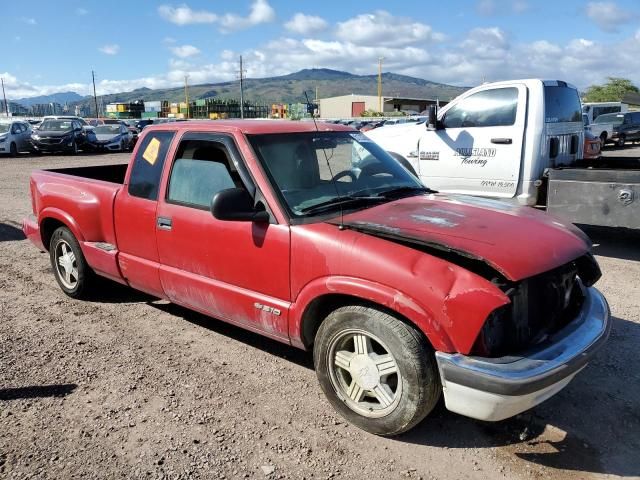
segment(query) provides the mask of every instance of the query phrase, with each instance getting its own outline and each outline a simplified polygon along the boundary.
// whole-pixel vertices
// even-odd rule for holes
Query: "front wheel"
[[[13,141],[10,145],[10,155],[11,157],[15,157],[18,155],[18,151],[17,146]]]
[[[64,293],[73,298],[83,298],[89,293],[95,281],[95,274],[86,261],[77,239],[67,227],[60,227],[54,231],[50,241],[49,247],[50,259],[56,280]]]
[[[607,140],[607,134],[608,133],[604,132],[600,135],[601,144],[601,148],[604,148],[605,145]]]
[[[317,333],[314,350],[314,362],[320,385],[332,406],[351,423],[371,433],[387,436],[400,434],[412,428],[431,412],[440,397],[441,387],[433,353],[420,333],[412,326],[380,310],[362,306],[346,306],[333,311],[321,325]]]
[[[72,144],[71,154],[75,155],[79,153],[79,150],[77,142],[74,140]]]

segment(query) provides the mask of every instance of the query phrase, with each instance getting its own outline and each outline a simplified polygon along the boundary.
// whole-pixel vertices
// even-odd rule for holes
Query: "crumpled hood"
[[[373,235],[415,243],[442,250],[454,252],[483,261],[512,281],[516,281],[547,271],[567,263],[590,251],[591,243],[587,236],[575,227],[564,223],[552,216],[529,207],[517,206],[503,202],[477,197],[458,195],[429,194],[402,199],[346,215],[343,221],[345,226]],[[337,218],[330,223],[337,223]]]

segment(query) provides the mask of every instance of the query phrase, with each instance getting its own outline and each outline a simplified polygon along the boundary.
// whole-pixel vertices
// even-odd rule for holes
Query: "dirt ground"
[[[21,234],[21,219],[31,211],[27,179],[31,169],[125,162],[128,155],[70,156],[0,158],[0,478],[15,479],[119,478],[216,479],[252,478],[287,479],[367,478],[460,479],[572,479],[640,476],[640,234],[615,230],[589,229],[604,274],[599,286],[610,302],[615,324],[609,343],[563,392],[523,416],[497,423],[482,423],[447,412],[442,405],[414,431],[394,439],[378,438],[350,426],[331,409],[316,381],[311,355],[121,287],[109,287],[93,302],[69,300],[56,285],[47,255],[39,252]]]

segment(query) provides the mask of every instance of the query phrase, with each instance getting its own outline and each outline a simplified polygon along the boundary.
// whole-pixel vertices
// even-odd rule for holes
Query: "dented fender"
[[[439,277],[437,281],[427,287],[439,298],[440,308],[430,309],[423,299],[417,298],[397,288],[359,278],[334,276],[315,279],[303,288],[290,309],[289,334],[293,345],[303,346],[302,336],[303,328],[302,322],[305,311],[312,301],[324,295],[339,294],[352,296],[387,308],[405,317],[422,331],[436,351],[469,353],[488,315],[495,309],[509,302],[508,298],[494,285],[478,276],[459,267],[452,266],[448,275]],[[423,276],[413,280],[425,280]]]

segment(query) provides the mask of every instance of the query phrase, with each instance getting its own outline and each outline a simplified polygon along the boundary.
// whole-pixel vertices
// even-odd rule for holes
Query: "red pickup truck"
[[[601,275],[587,238],[577,229],[534,210],[480,198],[441,195],[426,188],[401,165],[361,133],[344,126],[283,121],[220,121],[174,123],[145,129],[129,164],[36,171],[31,176],[33,215],[23,221],[24,234],[39,248],[48,251],[55,276],[64,293],[78,299],[105,283],[96,283],[96,274],[303,349],[312,349],[319,383],[332,406],[354,424],[375,434],[392,435],[411,429],[432,410],[442,393],[448,410],[483,420],[501,420],[533,407],[564,388],[606,340],[610,329],[610,313],[604,297],[592,286]]]

